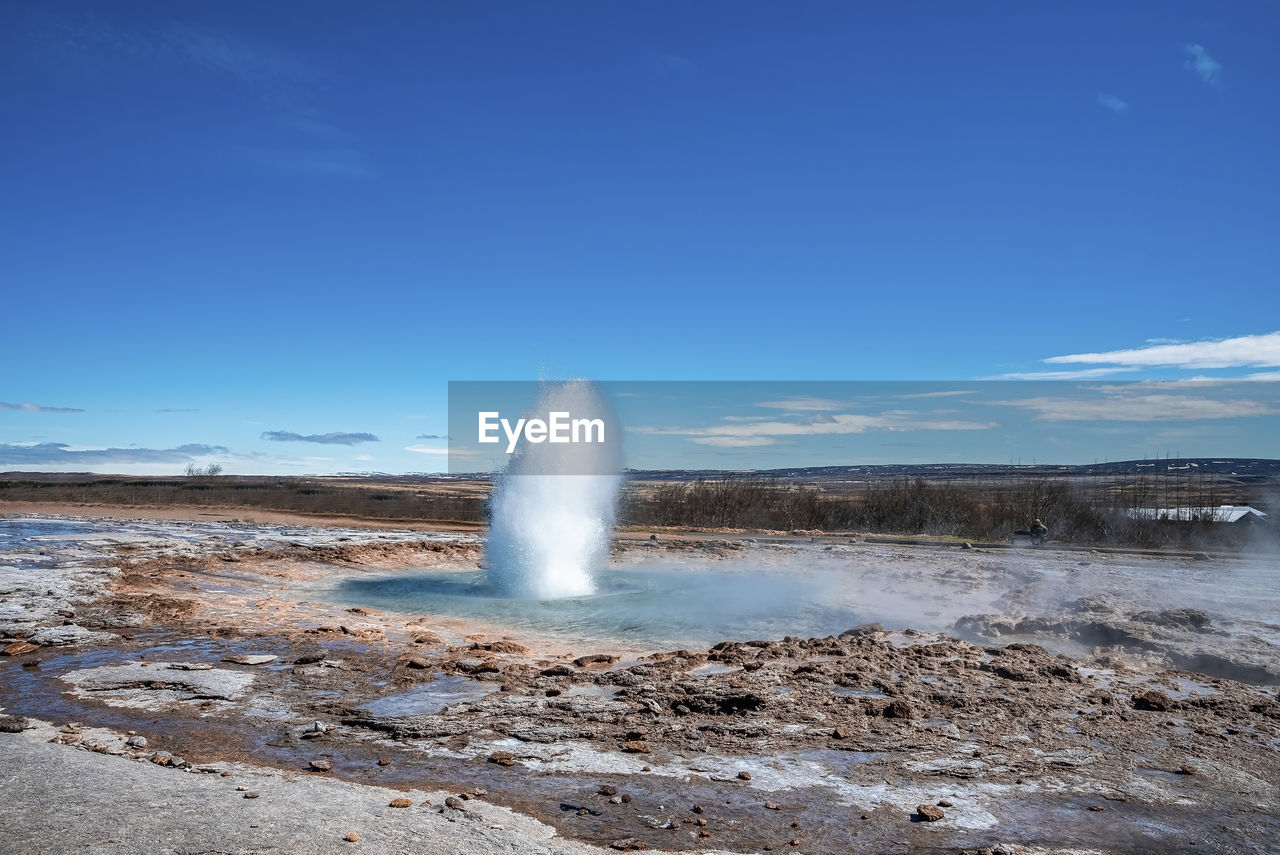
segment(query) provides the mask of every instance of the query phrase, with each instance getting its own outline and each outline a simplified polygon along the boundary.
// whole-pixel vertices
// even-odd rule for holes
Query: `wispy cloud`
[[[420,444],[412,444],[404,447],[406,451],[427,455],[446,456],[450,454],[450,450],[446,447],[429,446]],[[459,453],[456,449],[455,454]]]
[[[819,413],[806,420],[788,421],[733,422],[704,427],[661,427],[643,426],[628,428],[631,433],[655,435],[682,436],[695,443],[718,447],[749,447],[771,445],[783,440],[800,437],[854,435],[876,430],[895,432],[926,430],[959,431],[985,430],[997,427],[997,423],[955,419],[942,419],[904,411],[877,414]]]
[[[1115,393],[1093,398],[1062,396],[1046,396],[990,402],[999,405],[1022,408],[1033,412],[1038,420],[1059,422],[1076,421],[1115,421],[1138,422],[1214,420],[1264,416],[1280,414],[1270,402],[1247,399],[1227,400],[1189,395],[1161,394],[1133,394],[1119,388]]]
[[[763,408],[782,410],[790,412],[829,411],[835,411],[848,406],[844,402],[817,397],[801,396],[781,400],[758,402],[756,406]]]
[[[1016,372],[1001,375],[993,379],[1006,380],[1051,380],[1055,381],[1088,379],[1112,375],[1134,370],[1126,367],[1104,367],[1098,368],[1056,371]]]
[[[160,25],[146,25],[94,13],[48,12],[31,16],[26,40],[44,51],[60,71],[68,69],[95,78],[174,81],[178,86],[214,86],[258,110],[260,135],[270,143],[228,153],[228,157],[259,166],[309,175],[351,177],[368,175],[371,171],[362,153],[355,149],[355,135],[343,127],[323,104],[324,89],[331,76],[306,56],[282,44],[231,31],[179,21]]]
[[[1193,71],[1208,85],[1215,86],[1220,83],[1222,66],[1208,54],[1204,47],[1198,44],[1189,44],[1184,48],[1189,57],[1184,66]]]
[[[65,443],[45,443],[31,444],[5,443],[0,445],[0,465],[74,465],[156,463],[187,463],[203,457],[228,454],[228,449],[222,446],[198,444],[189,444],[167,449],[157,449],[133,447],[125,448],[78,448]]]
[[[155,411],[158,414],[190,413],[200,412],[199,410],[194,408],[162,408]]]
[[[902,394],[895,397],[906,399],[927,398],[947,397],[966,396],[975,394],[975,390],[944,390],[930,392]]]
[[[254,43],[240,35],[176,22],[160,31],[158,37],[167,45],[190,62],[214,72],[232,77],[246,84],[263,87],[274,90],[285,84],[313,84],[323,76],[318,70],[299,56],[277,46],[263,43]]]
[[[14,411],[36,413],[80,413],[85,411],[79,408],[59,407],[44,406],[29,402],[13,403],[0,401],[0,411]]]
[[[417,440],[447,440],[450,438],[446,435],[426,434],[421,434],[416,437]]]
[[[451,449],[444,447],[440,447],[417,444],[413,444],[403,447],[407,451],[430,456],[455,458],[460,459],[484,459],[486,455],[482,452],[475,449],[457,448]]]
[[[1116,96],[1109,93],[1099,92],[1097,96],[1098,103],[1105,108],[1116,114],[1121,114],[1125,112],[1129,109],[1129,104]]]
[[[1130,349],[1066,355],[1047,358],[1044,362],[1052,364],[1088,364],[1135,367],[1175,367],[1185,369],[1214,369],[1252,367],[1268,368],[1280,367],[1280,331],[1271,333],[1175,344],[1160,344]]]
[[[261,439],[277,442],[305,442],[322,444],[353,445],[366,442],[375,442],[379,441],[378,437],[370,433],[333,432],[322,434],[303,435],[295,432],[283,431],[266,431],[261,434]]]

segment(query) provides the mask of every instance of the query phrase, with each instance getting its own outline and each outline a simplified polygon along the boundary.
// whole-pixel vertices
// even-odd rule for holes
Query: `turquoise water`
[[[827,572],[807,573],[785,572],[734,562],[733,566],[658,566],[605,570],[596,575],[597,594],[546,601],[504,597],[488,585],[483,571],[402,573],[394,576],[345,580],[320,593],[321,598],[346,605],[358,605],[411,614],[445,615],[480,620],[563,641],[627,641],[635,644],[675,647],[704,647],[722,640],[774,639],[789,635],[808,637],[836,634],[863,620],[841,594],[838,576]]]

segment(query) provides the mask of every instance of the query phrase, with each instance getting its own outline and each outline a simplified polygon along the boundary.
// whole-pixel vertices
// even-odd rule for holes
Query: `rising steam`
[[[593,572],[607,560],[621,478],[620,434],[613,413],[592,384],[580,380],[548,386],[529,415],[544,419],[553,411],[570,413],[573,418],[604,419],[604,442],[540,443],[521,442],[491,501],[491,521],[485,556],[489,584],[506,596],[530,599],[551,599],[589,595],[595,591]]]

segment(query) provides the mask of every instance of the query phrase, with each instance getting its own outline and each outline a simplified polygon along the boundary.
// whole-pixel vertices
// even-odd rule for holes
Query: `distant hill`
[[[951,464],[947,463],[798,467],[728,472],[720,470],[626,470],[630,480],[678,482],[722,478],[727,474],[819,483],[826,481],[879,480],[907,477],[940,480],[1005,479],[1016,477],[1061,477],[1171,475],[1186,475],[1191,473],[1246,482],[1261,480],[1280,479],[1280,459],[1254,458],[1163,458],[1157,459],[1118,461],[1080,465]]]

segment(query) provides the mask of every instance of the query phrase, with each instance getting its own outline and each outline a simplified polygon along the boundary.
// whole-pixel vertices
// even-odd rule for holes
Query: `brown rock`
[[[1142,710],[1168,712],[1174,708],[1174,703],[1168,695],[1158,690],[1150,690],[1144,693],[1132,696],[1133,709]]]
[[[633,753],[645,753],[649,751],[647,744],[644,740],[632,740],[624,743],[622,747],[623,751]]]
[[[498,765],[510,767],[515,765],[516,761],[514,755],[506,751],[495,751],[488,756],[488,762],[494,763]]]
[[[568,676],[573,673],[573,669],[566,664],[560,663],[541,670],[540,675],[545,677]]]
[[[408,668],[422,670],[431,668],[431,662],[421,657],[413,656],[406,659],[404,663]]]
[[[382,757],[377,759],[377,765],[383,767],[387,766],[391,764],[391,759],[386,757]]]
[[[28,724],[28,720],[23,716],[11,715],[0,716],[0,732],[17,733],[21,732],[27,728]]]
[[[453,796],[450,796],[445,799],[446,807],[456,810],[465,810],[464,803],[461,799]]]
[[[853,731],[849,728],[844,726],[837,726],[833,731],[832,738],[839,739],[845,739],[849,738],[853,735]]]
[[[582,656],[572,661],[575,666],[580,668],[590,666],[611,665],[621,660],[618,656],[606,654],[598,653]]]
[[[309,760],[309,766],[311,770],[321,772],[328,772],[332,770],[333,766],[333,762],[325,759]]]
[[[613,796],[617,794],[618,790],[616,786],[610,785],[603,785],[599,787],[598,793],[607,796]]]
[[[407,808],[412,806],[412,800],[407,798],[399,797],[393,799],[389,802],[389,806],[393,808]]]
[[[917,813],[924,821],[933,822],[941,820],[945,817],[944,812],[938,807],[934,805],[919,805],[917,808]]]
[[[744,781],[748,781],[752,779],[752,774],[748,771],[744,771],[737,772],[737,778]]]
[[[260,793],[253,791],[248,791],[243,793],[243,798],[248,799],[256,799],[260,797]]]
[[[937,806],[945,808],[953,807],[953,802],[944,799],[937,802]]]
[[[1106,809],[1099,805],[1090,805],[1088,808],[1089,811],[1094,812],[1102,812]]]
[[[506,640],[501,640],[496,642],[480,643],[478,642],[473,645],[473,649],[494,652],[522,655],[529,653],[528,648],[515,642]]]
[[[3,655],[14,656],[34,651],[39,649],[38,645],[23,641],[15,641],[4,646],[0,651]]]
[[[897,698],[890,701],[883,711],[883,716],[887,718],[908,719],[914,718],[915,712],[912,706],[905,699]]]
[[[610,845],[611,849],[622,851],[628,851],[639,850],[645,847],[635,838],[629,837],[620,839],[613,841]]]
[[[778,804],[768,801],[764,802],[764,807],[769,810],[778,810],[781,808]]]
[[[348,842],[358,842],[360,838],[358,833],[353,832],[346,835],[343,839]]]

